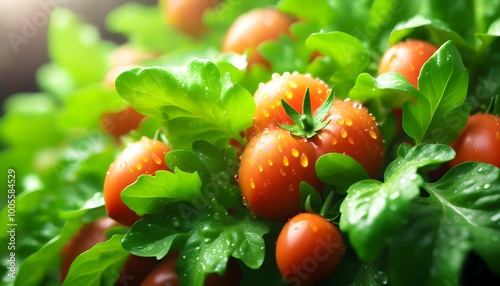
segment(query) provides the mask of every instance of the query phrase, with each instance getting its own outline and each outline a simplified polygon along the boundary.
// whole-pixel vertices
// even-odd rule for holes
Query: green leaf
[[[398,151],[398,158],[389,165],[384,174],[384,182],[373,180],[365,180],[354,184],[347,191],[348,195],[343,202],[340,209],[342,215],[340,221],[340,228],[349,235],[350,241],[362,261],[371,261],[380,255],[389,237],[398,233],[406,223],[412,210],[411,206],[413,199],[419,195],[423,180],[417,173],[418,168],[429,165],[445,162],[452,159],[455,154],[452,148],[446,145],[432,144],[422,144],[411,148],[407,145],[401,145]]]
[[[78,256],[73,262],[65,279],[63,285],[114,285],[120,276],[122,268],[126,259],[130,254],[122,248],[121,243],[122,235],[115,235],[108,240],[108,241],[96,244],[95,246]]]
[[[181,217],[158,214],[141,219],[134,224],[131,228],[124,236],[122,242],[123,248],[132,254],[143,257],[155,257],[158,259],[162,259],[171,250],[183,245],[190,235],[182,225],[184,222]]]
[[[315,188],[306,182],[304,180],[300,185],[300,204],[301,208],[309,212],[319,213],[320,210],[323,204],[323,200],[322,200],[321,196]]]
[[[45,94],[31,93],[22,93],[9,97],[5,102],[5,114],[0,119],[0,128],[1,142],[17,147],[22,146],[37,149],[54,145],[60,142],[63,135],[62,130],[58,127],[57,116],[58,109],[55,102]]]
[[[340,194],[345,194],[348,188],[355,183],[362,180],[368,179],[369,177],[365,169],[356,161],[352,157],[338,153],[329,153],[318,158],[315,165],[317,175],[320,180],[326,183],[337,187],[336,191]]]
[[[65,129],[76,128],[83,128],[90,131],[93,130],[102,130],[101,121],[103,113],[108,112],[116,112],[124,110],[127,106],[127,102],[117,94],[115,90],[103,85],[104,84],[90,84],[76,90],[66,95],[65,102],[65,106],[62,110],[58,121],[60,126]],[[80,112],[84,110],[87,112]]]
[[[360,41],[355,37],[346,33],[337,31],[326,33],[314,33],[309,36],[306,41],[306,46],[311,49],[319,51],[323,55],[328,57],[332,60],[333,66],[333,72],[330,71],[331,75],[331,80],[335,86],[337,92],[341,98],[346,97],[348,91],[354,84],[356,77],[367,68],[370,62],[370,57],[368,52]]]
[[[438,182],[424,184],[423,186],[430,196],[414,202],[413,211],[409,223],[401,234],[394,237],[389,244],[390,258],[393,262],[390,270],[395,284],[443,285],[443,281],[450,283],[459,283],[455,280],[460,276],[464,262],[469,252],[474,252],[479,255],[493,272],[500,276],[500,268],[497,262],[500,255],[500,218],[498,210],[500,203],[500,169],[488,164],[467,162],[456,167],[447,172]],[[407,252],[412,252],[412,260],[408,260]]]
[[[101,81],[109,68],[108,58],[112,49],[115,44],[101,40],[97,27],[82,22],[74,12],[64,8],[59,8],[52,12],[48,29],[48,51],[50,56],[53,61],[70,73],[75,82],[80,85]]]
[[[121,194],[121,199],[126,205],[140,216],[160,212],[172,202],[181,201],[192,201],[196,196],[200,194],[202,183],[197,173],[190,173],[184,172],[176,168],[174,172],[159,170],[154,176],[148,175],[140,175],[136,182],[130,185],[123,190]]]
[[[477,48],[481,51],[485,51],[499,36],[500,38],[500,18],[498,18],[492,23],[491,24],[486,32],[487,33],[478,33],[474,34],[481,40],[480,46]]]
[[[106,27],[113,32],[125,35],[131,44],[142,49],[149,51],[166,53],[187,45],[193,44],[192,38],[176,30],[167,24],[161,9],[156,6],[148,5],[141,3],[132,2],[121,5],[116,8],[109,13],[106,18]]]
[[[328,1],[318,0],[307,1],[295,0],[282,0],[277,4],[277,8],[282,11],[289,14],[301,19],[307,22],[315,24],[318,27],[323,27],[328,24],[332,22],[335,17],[336,12],[333,8]]]
[[[262,236],[269,231],[267,224],[252,220],[237,220],[227,217],[226,220],[211,220],[200,224],[197,228],[197,232],[192,235],[186,243],[180,254],[176,269],[179,271],[180,281],[181,285],[202,285],[207,274],[212,273],[224,274],[228,260],[231,256],[240,260],[247,266],[252,269],[256,269],[260,267],[264,261],[265,243]]]
[[[407,81],[405,77],[398,73],[390,72],[379,75],[376,79],[367,73],[362,73],[357,77],[355,85],[349,92],[349,98],[353,100],[359,100],[361,103],[370,105],[370,111],[374,113],[378,121],[384,121],[385,117],[395,108],[402,108],[402,104],[407,101],[412,102],[416,102],[416,98],[421,96],[419,91]]]
[[[41,285],[46,278],[51,267],[59,260],[60,254],[63,247],[81,227],[82,223],[76,220],[72,220],[65,223],[59,234],[44,245],[37,251],[32,254],[24,260],[20,267],[15,281],[15,285]]]
[[[407,101],[403,106],[403,128],[407,134],[415,140],[417,144],[424,142],[449,144],[456,140],[458,133],[462,130],[466,123],[470,110],[470,106],[464,103],[467,94],[468,86],[468,73],[461,60],[460,54],[452,42],[447,42],[441,46],[435,54],[426,62],[422,68],[419,79],[419,85],[420,95],[417,99],[417,106]]]
[[[104,206],[104,197],[102,192],[97,192],[88,200],[85,203],[82,207],[77,210],[65,211],[60,211],[60,217],[64,219],[69,220],[78,218],[82,218],[84,215],[88,216],[93,217],[97,214],[105,215],[106,213]]]
[[[470,48],[470,46],[462,36],[448,27],[445,23],[437,19],[430,19],[419,15],[413,17],[406,21],[402,22],[395,26],[391,33],[389,37],[389,43],[392,45],[403,40],[408,37],[418,29],[425,29],[433,40],[433,42],[440,44],[449,41],[453,41],[457,45],[461,47]]]
[[[218,67],[212,62],[195,59],[186,66],[178,68],[166,69],[158,67],[135,69],[122,73],[116,80],[116,86],[118,93],[140,112],[146,115],[158,118],[163,122],[169,142],[174,149],[190,149],[193,142],[201,139],[206,140],[219,147],[225,146],[230,138],[241,140],[240,132],[244,131],[251,125],[255,108],[255,103],[250,93],[240,85],[231,83],[228,74],[222,76]]]

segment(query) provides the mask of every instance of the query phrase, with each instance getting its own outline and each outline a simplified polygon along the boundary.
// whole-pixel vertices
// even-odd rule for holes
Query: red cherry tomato
[[[119,140],[120,136],[128,134],[131,131],[138,128],[145,116],[139,113],[132,107],[128,107],[118,112],[109,112],[102,114],[101,119],[100,125],[102,130],[106,133],[111,135],[115,138]]]
[[[458,139],[451,145],[456,152],[456,157],[449,163],[452,167],[464,162],[473,161],[488,163],[500,168],[500,117],[490,114],[474,114],[469,117],[465,128],[460,134]]]
[[[278,268],[284,279],[289,283],[293,285],[314,285],[323,280],[335,271],[339,264],[344,251],[344,246],[342,236],[338,228],[330,222],[318,215],[309,213],[303,213],[294,217],[287,222],[282,229],[278,237],[276,244],[276,260]]]
[[[203,15],[205,10],[216,7],[219,1],[217,0],[165,0],[162,9],[163,9],[166,21],[179,30],[192,36],[196,36],[207,30],[203,22]]]
[[[137,214],[128,208],[122,201],[120,195],[124,188],[136,181],[139,176],[144,174],[153,175],[159,170],[168,170],[165,161],[165,154],[171,150],[169,146],[160,141],[143,137],[140,141],[127,145],[126,149],[116,158],[115,162],[111,164],[106,175],[104,185],[104,194],[105,206],[109,216],[115,220],[125,225],[130,226],[140,218]]]
[[[422,67],[427,60],[437,51],[437,47],[427,42],[419,40],[411,40],[400,42],[388,48],[388,49],[384,54],[379,64],[379,74],[387,72],[397,72],[404,76],[410,83],[416,87],[418,87],[418,78]]]
[[[234,52],[238,54],[244,54],[248,49],[248,63],[249,67],[258,64],[268,67],[269,63],[258,53],[257,48],[261,43],[270,40],[277,40],[280,34],[288,34],[290,25],[295,21],[291,17],[273,8],[262,8],[252,10],[238,17],[229,29],[226,34],[222,44],[222,52]]]
[[[73,261],[82,253],[91,248],[98,243],[106,241],[105,231],[118,224],[117,222],[107,217],[106,217],[87,224],[86,224],[66,243],[61,252],[61,281],[64,281],[67,275],[69,269]]]

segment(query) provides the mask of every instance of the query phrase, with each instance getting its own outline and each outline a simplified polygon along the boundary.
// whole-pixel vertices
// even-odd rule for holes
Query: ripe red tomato
[[[427,60],[437,51],[437,47],[427,42],[419,40],[410,39],[406,41],[398,43],[388,48],[384,54],[379,64],[379,68],[378,73],[381,74],[387,72],[396,72],[401,74],[413,85],[418,88],[418,78],[422,67]]]
[[[192,36],[196,36],[207,30],[203,23],[203,15],[206,9],[208,9],[216,7],[219,1],[217,0],[167,0],[162,2],[162,7],[166,21],[179,30]]]
[[[350,156],[362,165],[371,177],[376,177],[383,162],[383,141],[379,130],[373,118],[359,102],[334,100],[333,105],[323,120],[329,123],[318,131],[311,138],[293,135],[289,131],[277,126],[272,119],[279,116],[284,110],[282,104],[269,109],[269,116],[256,117],[254,131],[255,135],[251,138],[244,150],[241,158],[238,176],[239,185],[243,196],[249,208],[254,214],[270,220],[284,221],[300,212],[300,192],[299,187],[301,182],[305,181],[314,186],[320,192],[324,185],[316,176],[315,167],[316,160],[322,155],[333,152],[342,153]],[[292,82],[292,86],[306,84],[306,81],[283,81],[284,86],[274,88],[275,82],[271,82],[274,89],[269,89],[268,98],[273,98],[263,105],[275,104],[280,97],[287,100],[289,96],[286,87]],[[291,102],[304,102],[304,96],[294,95]],[[307,86],[296,86],[297,89],[306,90]],[[270,122],[267,130],[263,122]],[[329,90],[325,89],[319,97]],[[257,102],[260,96],[256,96]],[[261,112],[259,107],[257,113]]]
[[[301,211],[299,203],[300,199],[300,193],[299,186],[302,181],[306,181],[318,190],[322,189],[323,185],[316,176],[314,165],[316,158],[316,148],[306,140],[293,136],[286,130],[279,128],[274,130],[269,129],[253,137],[245,148],[241,159],[238,177],[240,188],[246,204],[254,214],[264,218],[279,221],[284,221]]]
[[[73,261],[82,253],[91,248],[98,243],[106,241],[105,231],[118,224],[117,222],[107,217],[104,217],[93,222],[86,224],[66,243],[61,252],[61,281],[64,281],[67,275],[69,269]]]
[[[163,286],[167,285],[172,286],[179,286],[179,277],[175,269],[178,256],[178,252],[172,252],[162,259],[161,264],[152,271],[142,282],[141,286]],[[242,270],[238,266],[235,260],[229,260],[226,270],[225,276],[220,276],[215,273],[209,274],[205,279],[204,286],[226,286],[239,285],[243,276]]]
[[[115,286],[121,286],[125,285],[130,286],[139,286],[146,277],[160,265],[161,261],[159,261],[154,257],[141,257],[133,255],[130,255],[125,262],[119,277],[117,279]],[[167,283],[163,285],[168,285]]]
[[[276,262],[279,270],[284,279],[289,283],[293,285],[313,285],[323,280],[335,271],[339,264],[345,248],[343,242],[342,235],[337,227],[319,215],[308,213],[301,213],[289,220],[282,229],[278,237],[276,244]]]
[[[129,144],[110,166],[105,177],[104,188],[104,194],[105,206],[109,216],[122,224],[130,226],[140,218],[136,213],[129,209],[121,200],[120,195],[124,188],[136,181],[139,176],[145,174],[153,175],[159,170],[168,170],[165,161],[165,154],[171,150],[169,146],[160,141],[143,137],[140,141]]]
[[[262,8],[252,10],[238,17],[228,30],[222,44],[222,52],[234,52],[238,54],[244,54],[248,49],[248,63],[249,67],[258,64],[268,67],[269,63],[257,52],[257,47],[262,43],[269,40],[276,40],[280,34],[288,34],[290,25],[295,21],[291,17],[273,8]]]
[[[138,128],[142,121],[146,117],[142,114],[137,112],[134,108],[130,106],[120,111],[114,112],[107,112],[102,114],[100,122],[101,128],[104,132],[113,136],[117,140],[123,135],[127,134],[131,131]]]
[[[456,152],[456,157],[449,163],[452,167],[464,162],[473,161],[488,163],[500,168],[500,117],[490,114],[474,114],[469,117],[465,128],[460,134],[458,139],[451,145]]]

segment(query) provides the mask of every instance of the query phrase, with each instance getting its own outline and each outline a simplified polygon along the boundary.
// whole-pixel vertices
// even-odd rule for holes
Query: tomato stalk
[[[303,104],[303,113],[301,114],[283,99],[281,101],[286,114],[296,123],[292,125],[283,125],[276,122],[277,125],[284,129],[289,131],[294,136],[310,138],[314,137],[318,132],[329,124],[330,120],[323,120],[333,106],[333,101],[334,97],[333,92],[333,88],[326,100],[316,111],[314,115],[313,114],[311,106],[310,91],[307,87],[305,94]]]

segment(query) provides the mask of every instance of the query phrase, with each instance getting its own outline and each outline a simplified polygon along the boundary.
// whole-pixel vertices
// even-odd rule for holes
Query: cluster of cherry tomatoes
[[[292,72],[275,75],[267,82],[261,84],[254,94],[256,109],[253,124],[245,136],[247,144],[240,147],[242,151],[237,180],[244,200],[249,210],[258,217],[284,223],[276,244],[276,264],[284,279],[293,285],[313,285],[333,273],[339,264],[344,251],[343,238],[338,228],[330,219],[319,214],[305,212],[300,206],[300,184],[305,181],[321,193],[325,184],[318,179],[314,166],[317,159],[324,154],[335,152],[350,156],[364,167],[369,177],[375,178],[380,175],[384,157],[383,139],[374,117],[359,102],[334,98],[332,88],[321,80],[308,75]],[[85,226],[63,250],[62,280],[72,260],[79,254],[97,243],[105,240],[104,231],[117,224],[131,226],[140,218],[121,201],[120,195],[123,189],[144,174],[154,175],[157,170],[168,170],[164,155],[172,149],[162,140],[143,137],[140,141],[128,145],[109,168],[104,185],[105,204],[109,217]],[[272,8],[265,8],[251,11],[239,17],[229,29],[222,45],[222,52],[247,53],[249,67],[260,65],[269,68],[269,63],[257,52],[257,46],[265,41],[276,39],[280,34],[287,33],[294,19]],[[482,161],[500,167],[500,118],[491,114],[477,114],[471,116],[459,138],[452,146],[458,154],[450,166],[467,161]],[[379,73],[398,72],[416,87],[421,67],[438,48],[432,44],[418,40],[408,40],[389,47],[379,65]],[[203,12],[216,6],[218,0],[177,1],[170,0],[162,4],[168,23],[195,38],[207,30],[202,21]],[[134,275],[144,285],[178,285],[178,276],[175,271],[176,253],[171,253],[161,261],[131,255],[123,270],[128,275]],[[118,137],[138,127],[143,116],[130,107],[118,113],[103,114],[103,130]],[[226,276],[208,275],[206,285],[235,285],[242,275],[235,263]],[[112,86],[117,70],[106,80]],[[123,69],[133,64],[137,59],[117,67]]]

